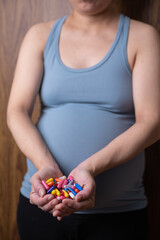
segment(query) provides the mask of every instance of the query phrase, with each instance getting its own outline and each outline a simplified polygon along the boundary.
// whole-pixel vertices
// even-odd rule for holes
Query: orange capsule
[[[53,186],[53,181],[52,181],[48,183],[48,187],[49,185],[50,187]]]
[[[57,182],[60,182],[61,180],[62,179],[55,178],[56,183]]]
[[[79,191],[77,188],[73,190],[76,192],[77,194]]]

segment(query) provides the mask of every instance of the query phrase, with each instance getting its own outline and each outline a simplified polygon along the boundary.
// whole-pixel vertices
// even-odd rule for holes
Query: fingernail
[[[44,194],[42,189],[39,190],[39,194],[42,198],[43,197],[43,193]]]
[[[53,197],[51,194],[48,198],[48,201],[54,198]]]

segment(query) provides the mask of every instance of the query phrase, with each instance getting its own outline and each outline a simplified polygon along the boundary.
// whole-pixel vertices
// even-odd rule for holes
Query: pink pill
[[[48,190],[50,189],[50,188],[45,181],[46,180],[42,180],[41,182],[47,191]]]
[[[60,196],[60,200],[62,200],[66,198],[64,196]]]
[[[73,184],[71,187],[74,191],[76,188]]]
[[[64,179],[63,179],[58,183],[57,188],[60,189],[61,189],[64,182]]]
[[[73,180],[75,179],[71,176],[67,177],[71,180]]]
[[[64,188],[64,186],[68,184],[68,180],[66,178],[63,183],[62,188]]]

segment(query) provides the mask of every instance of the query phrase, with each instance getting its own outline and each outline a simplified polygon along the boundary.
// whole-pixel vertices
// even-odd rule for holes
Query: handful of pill
[[[58,178],[50,178],[47,180],[42,180],[41,182],[46,190],[46,194],[51,194],[61,202],[63,199],[68,198],[75,199],[75,197],[79,191],[80,191],[83,189],[80,185],[75,182],[73,177],[71,176],[68,177],[68,178],[65,176]]]

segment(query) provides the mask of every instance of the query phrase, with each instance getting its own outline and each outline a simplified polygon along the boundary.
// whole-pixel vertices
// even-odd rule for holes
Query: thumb
[[[86,186],[88,187],[84,187],[82,191],[81,191],[77,194],[76,199],[79,203],[80,202],[87,199],[91,196],[92,190],[91,186]]]
[[[41,182],[41,180],[39,176],[40,175],[36,175],[32,177],[31,180],[32,187],[32,191],[36,192],[40,197],[43,197],[46,193],[46,191],[44,187]]]

